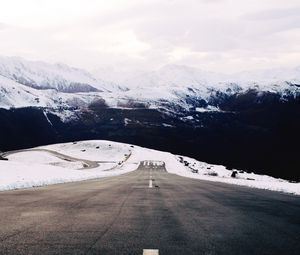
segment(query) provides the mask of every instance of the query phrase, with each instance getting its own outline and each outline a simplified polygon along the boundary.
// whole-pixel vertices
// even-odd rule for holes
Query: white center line
[[[152,174],[152,169],[150,169],[150,171],[149,176],[150,174],[149,179],[149,188],[153,188]]]
[[[159,255],[159,250],[157,249],[143,249],[143,255]]]
[[[149,188],[152,188],[153,187],[152,180],[153,179],[149,179]]]

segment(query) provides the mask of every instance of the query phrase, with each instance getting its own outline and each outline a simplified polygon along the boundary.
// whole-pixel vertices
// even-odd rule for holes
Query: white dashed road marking
[[[143,255],[159,255],[159,250],[157,249],[144,249],[143,251]]]
[[[152,188],[153,187],[152,180],[153,179],[149,179],[149,188]]]

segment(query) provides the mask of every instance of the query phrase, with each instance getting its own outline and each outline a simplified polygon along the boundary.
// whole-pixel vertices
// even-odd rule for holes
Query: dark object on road
[[[247,178],[247,180],[256,180],[252,178],[251,178]]]
[[[232,178],[236,178],[237,176],[238,171],[237,173],[237,171],[233,171],[231,175]]]
[[[87,150],[84,149],[80,151],[84,152]]]
[[[198,170],[196,169],[192,169],[192,173],[198,173]]]
[[[101,147],[97,146],[96,149],[99,149]]]

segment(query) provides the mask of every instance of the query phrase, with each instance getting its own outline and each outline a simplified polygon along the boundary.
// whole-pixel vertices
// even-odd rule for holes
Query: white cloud
[[[230,72],[249,68],[300,65],[300,2],[296,0],[267,0],[263,1],[215,0],[114,0],[107,1],[95,0],[26,0],[0,0],[0,55],[16,55],[31,59],[36,59],[54,62],[64,62],[75,66],[91,69],[107,65],[113,66],[126,65],[135,68],[152,68],[171,63],[192,65],[207,69]]]

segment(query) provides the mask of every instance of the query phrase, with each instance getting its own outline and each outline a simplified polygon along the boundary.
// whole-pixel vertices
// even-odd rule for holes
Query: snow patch
[[[140,147],[128,144],[119,143],[108,141],[94,140],[92,141],[86,141],[48,145],[35,148],[49,150],[53,151],[76,158],[99,162],[99,166],[91,169],[81,169],[80,162],[68,162],[45,152],[38,151],[25,151],[12,154],[8,156],[8,161],[0,161],[0,190],[4,190],[33,187],[52,184],[85,180],[113,176],[133,171],[137,168],[141,161],[149,161],[164,162],[167,172],[186,177],[209,181],[219,182],[289,193],[300,195],[300,183],[291,183],[285,180],[252,173],[247,173],[243,171],[237,171],[236,178],[231,177],[232,171],[223,166],[219,165],[208,164],[188,157],[174,155],[170,153]]]
[[[207,112],[220,112],[220,109],[216,107],[212,106],[208,105],[210,106],[205,107],[207,108],[203,108],[197,107],[196,110],[198,112],[202,112],[200,113]]]

